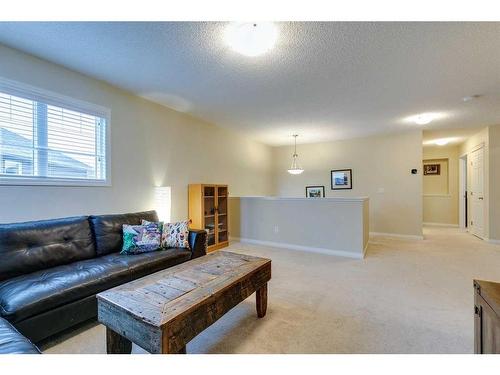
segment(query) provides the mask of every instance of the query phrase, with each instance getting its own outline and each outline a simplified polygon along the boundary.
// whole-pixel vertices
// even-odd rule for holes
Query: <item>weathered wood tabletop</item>
[[[151,353],[185,353],[187,343],[220,318],[232,308],[256,291],[257,317],[265,317],[267,305],[267,283],[271,278],[271,260],[224,251],[217,251],[207,255],[133,281],[98,294],[98,320],[107,327],[107,353],[131,353],[131,341]]]

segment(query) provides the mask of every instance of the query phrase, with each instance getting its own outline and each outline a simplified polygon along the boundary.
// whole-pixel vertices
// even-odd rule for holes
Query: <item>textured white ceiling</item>
[[[105,81],[157,102],[226,127],[241,131],[258,140],[273,145],[291,144],[293,132],[300,134],[299,143],[349,138],[387,132],[401,131],[418,126],[405,121],[406,117],[423,112],[438,112],[443,117],[422,128],[429,129],[476,127],[500,123],[500,23],[280,23],[280,36],[276,47],[265,55],[254,58],[238,55],[225,45],[222,38],[223,23],[168,22],[164,23],[11,23],[0,23],[0,42]],[[483,98],[465,103],[460,98],[474,94],[483,94]]]

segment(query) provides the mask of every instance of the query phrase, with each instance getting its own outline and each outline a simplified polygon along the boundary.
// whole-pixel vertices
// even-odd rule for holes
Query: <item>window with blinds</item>
[[[55,94],[45,95],[38,90],[24,89],[11,84],[3,86],[0,81],[0,182],[19,184],[80,184],[107,184],[108,180],[109,166],[107,162],[107,117],[101,107],[93,110],[91,105],[81,103],[69,98],[64,98]]]

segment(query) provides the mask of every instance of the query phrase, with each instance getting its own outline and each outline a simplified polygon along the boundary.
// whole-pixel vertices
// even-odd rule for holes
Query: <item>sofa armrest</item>
[[[207,233],[205,230],[201,230],[189,229],[189,235],[188,240],[192,254],[192,259],[206,255],[207,249]]]
[[[30,340],[19,333],[16,328],[7,321],[0,317],[0,354],[40,354],[39,350]]]

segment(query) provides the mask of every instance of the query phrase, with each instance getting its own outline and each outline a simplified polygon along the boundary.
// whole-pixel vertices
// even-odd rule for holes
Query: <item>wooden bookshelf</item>
[[[228,236],[229,236],[228,229],[228,196],[229,194],[227,185],[209,184],[190,184],[188,188],[188,206],[189,218],[191,221],[190,227],[196,229],[205,229],[208,234],[208,247],[207,251],[210,252],[225,247],[229,245]]]

